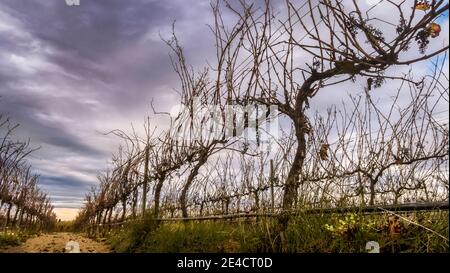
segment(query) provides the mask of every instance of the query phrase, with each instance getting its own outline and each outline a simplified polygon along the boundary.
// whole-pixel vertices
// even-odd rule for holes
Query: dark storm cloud
[[[102,1],[83,1],[83,4],[77,7],[68,8],[64,1],[58,0],[48,1],[44,4],[34,0],[11,0],[3,3],[11,14],[22,21],[27,29],[35,37],[47,42],[64,51],[76,51],[80,56],[95,60],[111,54],[114,50],[132,42],[144,34],[149,26],[161,24],[161,19],[167,18],[168,11],[162,2],[145,1],[141,0],[133,1],[112,0]]]
[[[2,112],[11,115],[14,120],[20,120],[20,131],[29,132],[33,137],[33,141],[39,143],[41,146],[45,144],[64,148],[80,154],[92,156],[98,156],[103,154],[98,150],[79,139],[75,136],[61,122],[45,122],[35,114],[45,113],[45,101],[40,101],[32,96],[20,96],[18,91],[9,90],[11,93],[5,95],[0,101],[0,105]],[[16,94],[15,96],[10,94]]]
[[[70,190],[77,189],[77,190],[82,189],[89,189],[89,188],[86,184],[81,181],[76,180],[63,177],[53,176],[40,176],[40,185],[44,187],[46,186],[50,186],[55,188],[56,189],[62,189],[69,190],[69,192],[62,192],[65,193],[70,193]]]

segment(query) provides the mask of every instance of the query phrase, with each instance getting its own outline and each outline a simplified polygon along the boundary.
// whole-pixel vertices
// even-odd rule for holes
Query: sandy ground
[[[1,249],[0,248],[0,252],[13,253],[63,253],[65,249],[66,243],[71,240],[75,241],[79,243],[81,253],[104,253],[111,252],[110,248],[106,244],[102,242],[98,242],[83,236],[79,234],[69,233],[53,233],[51,234],[45,234],[35,237],[29,239],[24,243],[18,246],[9,247]]]

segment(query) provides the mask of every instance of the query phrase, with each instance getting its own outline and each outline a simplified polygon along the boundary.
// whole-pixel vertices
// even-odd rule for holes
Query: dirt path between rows
[[[112,252],[108,245],[102,242],[98,242],[88,238],[80,234],[70,233],[52,233],[50,234],[45,234],[35,237],[29,239],[25,242],[18,246],[14,246],[1,249],[0,248],[0,252],[9,253],[60,253],[64,252],[66,244],[71,240],[75,241],[79,243],[81,253],[105,253]]]

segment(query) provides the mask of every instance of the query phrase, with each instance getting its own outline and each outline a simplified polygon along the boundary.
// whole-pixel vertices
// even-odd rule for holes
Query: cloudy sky
[[[13,120],[21,124],[16,134],[18,138],[31,139],[33,145],[41,148],[29,159],[35,170],[41,176],[40,187],[49,194],[60,218],[70,218],[82,204],[85,193],[96,183],[96,174],[107,167],[108,160],[119,142],[113,137],[102,134],[111,130],[129,128],[132,122],[140,124],[146,115],[151,113],[150,102],[153,98],[159,110],[168,110],[177,102],[177,96],[173,89],[178,87],[177,79],[170,63],[168,47],[161,41],[159,34],[166,37],[170,35],[171,25],[176,19],[176,30],[191,64],[195,67],[202,67],[214,54],[213,40],[207,25],[213,23],[209,0],[170,0],[166,1],[138,0],[81,0],[81,6],[67,6],[64,0],[2,0],[0,4],[0,112],[9,114]],[[318,99],[317,105],[329,104],[337,97],[324,96]],[[448,44],[448,34],[439,42]],[[448,27],[448,16],[444,25]]]
[[[80,6],[68,7],[63,0],[38,1],[34,0],[4,0],[0,5],[0,109],[21,125],[16,135],[24,139],[30,137],[34,146],[42,147],[30,159],[32,165],[41,176],[40,187],[48,192],[56,208],[80,208],[84,194],[96,181],[96,175],[99,170],[105,169],[107,162],[117,143],[114,137],[105,137],[102,133],[117,128],[129,128],[131,122],[140,123],[150,111],[150,102],[153,97],[158,108],[165,111],[175,99],[176,77],[172,70],[167,47],[160,39],[159,33],[168,37],[174,20],[192,63],[203,62],[208,58],[208,52],[213,52],[213,47],[206,24],[209,23],[209,1],[154,1],[142,0],[128,1],[118,0],[96,1],[82,1]]]

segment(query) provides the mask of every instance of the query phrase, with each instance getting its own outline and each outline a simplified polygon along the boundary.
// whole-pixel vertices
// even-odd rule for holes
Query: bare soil
[[[108,246],[103,240],[97,241],[90,239],[80,234],[70,233],[60,233],[42,234],[42,235],[28,239],[27,241],[18,246],[13,246],[1,249],[0,248],[0,252],[9,253],[61,253],[65,252],[65,247],[67,243],[71,240],[75,241],[79,243],[81,253],[107,253],[112,251]]]

